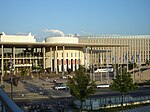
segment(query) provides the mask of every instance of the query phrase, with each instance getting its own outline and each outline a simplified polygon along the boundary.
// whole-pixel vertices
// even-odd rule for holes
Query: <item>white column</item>
[[[129,59],[128,54],[129,56],[129,47],[127,47],[127,58],[126,56],[127,60],[126,59],[127,63],[127,73],[129,71],[128,69],[129,65],[128,67],[129,62],[128,64]]]
[[[80,58],[81,60],[80,53],[80,49],[79,51],[79,55],[78,53],[79,57],[78,62],[79,60],[78,64],[80,65],[81,63]]]
[[[93,68],[91,67],[93,67],[92,60],[92,46],[91,48],[90,52],[91,50],[90,54],[91,58],[90,56],[90,78],[92,81],[92,72]]]
[[[71,58],[69,59],[68,57],[68,68],[71,69]]]
[[[1,85],[4,85],[3,81],[4,73],[4,49],[2,44],[1,47],[2,54],[1,61],[2,59],[1,64],[2,73],[1,78]]]
[[[78,64],[77,65],[77,70],[79,67],[80,63],[79,59],[80,61],[80,48],[77,55],[78,56],[77,60]]]
[[[116,65],[116,46],[114,49],[114,54],[113,59],[114,57],[114,62],[113,62],[115,66],[114,69],[114,80],[116,77],[116,68],[117,70]]]
[[[59,66],[58,72],[61,72],[61,61],[62,60],[58,59],[58,68]]]
[[[13,47],[13,61],[14,69],[13,73],[15,76],[15,47]]]
[[[43,47],[43,69],[45,69],[45,47]]]
[[[140,40],[139,51],[139,70],[140,82],[142,79],[142,77],[141,74],[142,76],[141,71],[141,42]],[[149,40],[148,42],[148,47],[149,45]],[[148,50],[148,54],[149,54],[149,50]],[[147,48],[149,49],[149,47]],[[149,58],[148,59],[149,61]],[[149,55],[148,55],[148,56],[149,56]]]
[[[52,64],[52,47],[50,47],[50,65],[51,71],[52,73],[52,67],[53,69]]]
[[[58,74],[57,65],[57,52],[58,46],[56,46],[55,53],[55,70],[56,74]]]
[[[148,61],[150,59],[149,55],[150,55],[149,53],[150,49],[149,50],[150,45],[149,47],[150,43],[149,44],[150,40],[148,37],[147,41],[148,41],[147,47],[148,45]],[[140,52],[140,54],[141,54],[141,53]],[[141,57],[141,56],[140,55],[140,57]],[[141,63],[141,60],[140,61]]]
[[[85,63],[84,63],[86,71],[87,73],[87,45],[85,48],[86,53],[85,54]]]
[[[106,64],[108,70],[108,48],[106,51]],[[109,71],[107,71],[107,80],[109,80]]]
[[[65,46],[63,46],[63,72],[67,71],[66,61],[65,54]],[[63,73],[63,75],[64,75],[64,74]]]

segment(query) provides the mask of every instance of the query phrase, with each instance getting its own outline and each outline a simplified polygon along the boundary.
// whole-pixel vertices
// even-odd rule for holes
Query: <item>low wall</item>
[[[83,103],[83,109],[86,110],[97,110],[103,108],[108,108],[117,107],[121,106],[122,100],[122,96],[113,96],[111,97],[104,97],[97,99],[88,99],[84,102]],[[139,104],[150,103],[150,94],[149,96],[145,96],[131,97],[130,95],[126,95],[124,98],[124,104],[123,104],[124,106],[131,105],[135,105]],[[80,108],[81,104],[82,103],[78,100],[74,101],[74,104],[76,108]]]

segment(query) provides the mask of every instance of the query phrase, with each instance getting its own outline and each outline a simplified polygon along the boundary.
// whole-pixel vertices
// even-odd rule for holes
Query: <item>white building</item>
[[[94,50],[93,48],[99,47],[97,48],[103,47],[108,48],[113,47],[117,48],[124,47],[128,47],[128,45],[122,44],[106,44],[86,43],[78,43],[79,40],[78,37],[73,37],[75,36],[69,37],[47,37],[44,42],[36,42],[35,38],[31,34],[31,32],[28,36],[16,35],[6,35],[5,33],[1,33],[3,34],[0,34],[0,56],[1,76],[1,81],[4,81],[2,80],[8,67],[8,62],[10,61],[10,57],[12,57],[12,61],[14,66],[14,74],[18,75],[17,74],[20,67],[28,67],[31,72],[33,68],[39,66],[43,68],[44,69],[50,69],[51,72],[55,72],[56,74],[59,72],[65,72],[69,69],[74,70],[78,69],[79,65],[85,65],[85,67],[89,66],[93,61],[96,57],[93,56]]]
[[[32,34],[30,33],[27,35],[6,35],[3,31],[1,35],[0,33],[0,42],[36,42],[36,38],[35,40],[34,36],[30,35]]]

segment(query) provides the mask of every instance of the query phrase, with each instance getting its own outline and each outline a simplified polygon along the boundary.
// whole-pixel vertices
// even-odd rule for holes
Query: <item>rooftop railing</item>
[[[0,86],[0,112],[23,112],[16,104],[5,92]]]

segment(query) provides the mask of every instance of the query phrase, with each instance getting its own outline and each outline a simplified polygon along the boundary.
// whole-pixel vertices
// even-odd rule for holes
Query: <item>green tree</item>
[[[39,70],[39,76],[41,76],[45,74],[45,69],[42,67],[40,67]]]
[[[133,67],[135,68],[135,67],[137,67],[137,64],[135,62],[133,63],[130,61],[128,62],[128,69],[131,70],[133,69]],[[134,64],[134,65],[133,65]]]
[[[81,103],[81,108],[80,108],[82,112],[83,101],[84,102],[86,98],[95,93],[95,91],[96,85],[94,81],[91,81],[89,74],[87,74],[86,75],[85,70],[83,66],[79,66],[79,68],[76,72],[76,74],[73,78],[69,78],[68,81],[68,83],[67,84],[70,90],[70,94],[76,97]]]
[[[130,73],[126,71],[128,70],[125,68],[120,68],[118,72],[117,73],[116,77],[113,81],[112,86],[111,84],[111,89],[119,92],[122,94],[122,100],[121,107],[123,107],[124,99],[124,95],[129,92],[134,90],[137,89],[137,84],[133,82],[133,80]]]
[[[7,61],[6,62],[4,65],[5,74],[7,74],[7,72],[9,69],[9,65]]]
[[[149,66],[150,64],[149,60],[147,58],[145,64]]]
[[[27,67],[21,67],[20,69],[20,73],[19,74],[24,77],[24,82],[25,80],[25,76],[27,76],[28,72],[29,71]]]

